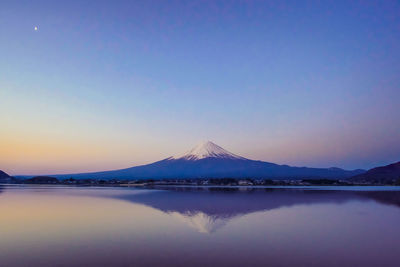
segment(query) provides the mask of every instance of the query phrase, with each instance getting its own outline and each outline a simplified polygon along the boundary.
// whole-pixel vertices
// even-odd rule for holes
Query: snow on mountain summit
[[[197,160],[211,157],[214,158],[235,159],[246,159],[244,158],[236,155],[227,151],[226,150],[210,141],[206,141],[199,144],[192,149],[186,153],[182,155],[172,157],[172,159],[176,159]]]

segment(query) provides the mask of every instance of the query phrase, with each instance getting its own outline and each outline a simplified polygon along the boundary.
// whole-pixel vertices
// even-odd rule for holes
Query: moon
[[[36,27],[35,25],[34,30],[37,31],[38,29],[37,25]]]

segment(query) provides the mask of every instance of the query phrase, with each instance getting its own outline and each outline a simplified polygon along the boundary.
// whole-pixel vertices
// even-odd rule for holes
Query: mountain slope
[[[65,175],[54,175],[59,178],[67,178],[72,177],[77,178],[116,179],[160,179],[167,178],[171,179],[190,178],[222,178],[226,177],[235,178],[262,178],[285,179],[320,178],[345,178],[359,174],[363,172],[362,170],[348,171],[337,168],[331,168],[327,169],[321,168],[292,167],[285,165],[279,165],[272,163],[247,159],[236,155],[227,151],[211,142],[204,142],[183,155],[170,157],[166,159],[150,164],[118,170],[101,172]]]
[[[0,183],[8,183],[12,181],[13,179],[14,178],[8,175],[8,174],[3,171],[0,170]]]
[[[400,162],[399,162],[388,165],[379,167],[378,167],[371,169],[364,173],[350,178],[350,180],[355,181],[360,181],[371,182],[375,181],[378,182],[389,182],[391,181],[400,179]]]
[[[5,172],[0,170],[0,179],[9,178],[11,177],[6,173]]]

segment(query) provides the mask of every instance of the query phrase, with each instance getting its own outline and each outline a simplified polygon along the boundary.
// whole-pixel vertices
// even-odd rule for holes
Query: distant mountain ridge
[[[363,173],[365,170],[356,170],[350,171],[337,168],[318,168],[294,167],[249,159],[236,155],[209,141],[198,145],[183,155],[174,156],[150,164],[122,169],[109,171],[88,173],[74,174],[51,175],[60,178],[69,178],[84,179],[88,178],[101,179],[173,179],[210,178],[253,178],[286,179],[321,178],[341,179],[346,178]]]
[[[366,172],[362,174],[360,174],[350,178],[351,181],[362,182],[362,181],[369,182],[373,182],[373,181],[386,183],[391,181],[400,180],[400,162],[395,163],[384,166],[378,167],[371,169]]]

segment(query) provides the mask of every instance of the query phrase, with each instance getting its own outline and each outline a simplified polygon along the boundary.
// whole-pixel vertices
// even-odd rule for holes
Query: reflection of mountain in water
[[[336,203],[338,204],[353,200],[366,201],[364,200],[373,199],[382,203],[390,204],[394,204],[400,207],[400,192],[380,192],[334,191],[311,190],[295,189],[249,189],[227,188],[176,188],[168,187],[167,190],[150,192],[146,194],[135,194],[118,196],[118,198],[146,205],[162,211],[184,222],[190,226],[196,228],[199,232],[212,233],[225,225],[228,221],[240,216],[259,211],[264,211],[297,205],[308,205],[322,203]]]
[[[380,203],[385,204],[392,205],[396,206],[400,208],[400,191],[386,191],[388,192],[382,191],[368,191],[366,192],[357,192],[357,194],[365,198],[373,199],[374,200]]]
[[[183,222],[202,233],[213,233],[218,229],[224,226],[229,220],[234,217],[227,217],[215,215],[209,215],[200,211],[194,212],[180,213],[175,211],[173,212],[167,212],[172,216]]]

